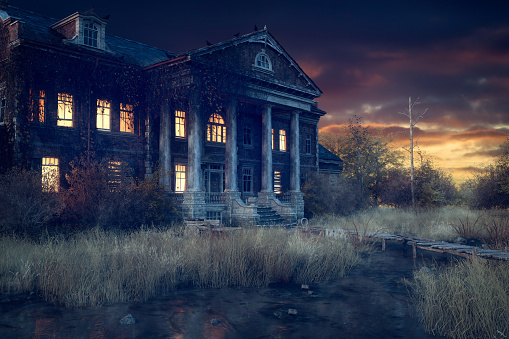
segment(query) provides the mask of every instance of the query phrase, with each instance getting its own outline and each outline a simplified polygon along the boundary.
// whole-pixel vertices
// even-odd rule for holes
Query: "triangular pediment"
[[[184,55],[189,55],[191,59],[209,59],[210,61],[222,63],[229,63],[237,69],[246,71],[254,77],[259,78],[271,83],[282,86],[286,86],[290,90],[301,91],[310,96],[319,97],[322,93],[321,91],[311,79],[268,31],[264,30],[253,32],[230,40],[215,44],[183,54]]]

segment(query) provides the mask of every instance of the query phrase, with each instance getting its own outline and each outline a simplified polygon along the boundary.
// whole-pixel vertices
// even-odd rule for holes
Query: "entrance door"
[[[223,192],[222,185],[222,173],[220,172],[209,172],[210,176],[210,192]]]

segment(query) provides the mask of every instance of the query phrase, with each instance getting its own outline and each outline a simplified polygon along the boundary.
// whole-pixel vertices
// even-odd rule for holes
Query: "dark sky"
[[[255,23],[260,29],[266,24],[268,29],[324,92],[319,101],[320,107],[329,113],[320,122],[323,131],[345,123],[355,114],[362,117],[365,123],[389,126],[391,131],[402,131],[408,120],[399,114],[408,104],[408,96],[421,99],[417,111],[430,108],[419,124],[420,147],[437,158],[442,165],[453,170],[458,177],[462,170],[491,160],[495,150],[509,135],[509,1],[298,1],[157,1],[77,0],[71,1],[9,0],[12,5],[60,19],[77,11],[84,11],[93,7],[99,15],[111,15],[106,32],[175,52],[204,47],[206,40],[215,43],[232,38],[234,33],[247,33],[253,30]]]

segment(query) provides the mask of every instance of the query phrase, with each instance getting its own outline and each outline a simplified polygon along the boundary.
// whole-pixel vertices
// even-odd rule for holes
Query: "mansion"
[[[318,121],[326,113],[319,108],[315,99],[323,93],[271,34],[265,29],[238,36],[226,41],[183,53],[173,53],[106,33],[108,20],[91,11],[74,13],[63,19],[54,19],[11,6],[4,0],[0,4],[1,37],[0,44],[1,63],[0,74],[0,172],[16,166],[39,170],[47,180],[46,191],[57,191],[66,185],[65,176],[70,170],[70,163],[81,156],[88,156],[106,164],[109,170],[117,174],[127,170],[136,178],[152,177],[155,173],[186,218],[204,218],[259,222],[268,214],[293,222],[304,215],[304,204],[301,186],[311,172],[337,175],[341,170],[341,160],[318,144]]]

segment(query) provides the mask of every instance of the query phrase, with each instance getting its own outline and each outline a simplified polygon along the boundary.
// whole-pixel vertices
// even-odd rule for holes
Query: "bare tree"
[[[411,184],[411,188],[412,208],[415,208],[415,197],[414,176],[414,147],[417,147],[418,138],[414,145],[413,132],[413,128],[424,115],[427,112],[428,108],[425,109],[423,113],[418,116],[414,122],[413,117],[413,112],[414,106],[420,103],[418,98],[412,103],[411,97],[409,97],[409,102],[408,109],[405,109],[405,111],[399,113],[408,117],[410,121],[409,128],[409,134],[408,138],[410,141],[410,148],[403,148],[410,153],[410,164]]]

